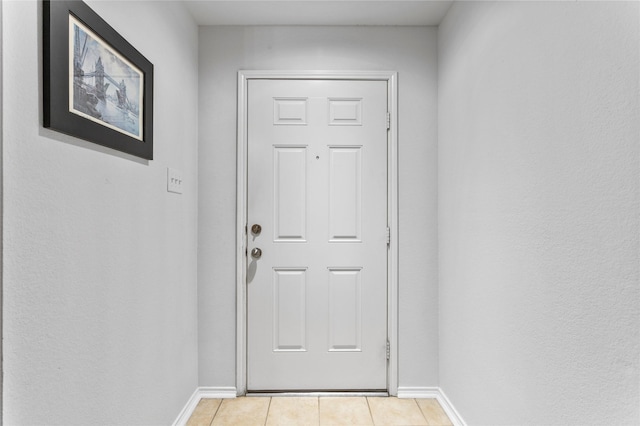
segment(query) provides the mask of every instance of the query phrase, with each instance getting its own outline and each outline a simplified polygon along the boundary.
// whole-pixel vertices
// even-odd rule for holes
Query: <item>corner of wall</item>
[[[444,392],[440,387],[399,387],[397,397],[402,398],[436,399],[453,425],[454,426],[466,426],[466,424],[462,417],[451,402]]]
[[[236,398],[237,392],[235,387],[198,387],[191,396],[173,423],[172,426],[183,426],[187,424],[191,416],[196,409],[201,399],[225,399]]]
[[[3,340],[3,325],[2,321],[3,315],[2,309],[3,303],[2,299],[3,283],[3,270],[2,266],[3,256],[3,172],[3,114],[3,51],[2,45],[3,43],[3,6],[4,2],[0,1],[0,426],[3,422],[1,413],[3,412],[3,382],[4,370],[2,358],[3,348],[2,344]]]

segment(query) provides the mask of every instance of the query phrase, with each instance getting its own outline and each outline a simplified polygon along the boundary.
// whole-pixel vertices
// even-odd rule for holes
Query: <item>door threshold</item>
[[[389,395],[387,391],[322,391],[318,392],[312,391],[248,391],[245,396],[248,397],[388,397]]]

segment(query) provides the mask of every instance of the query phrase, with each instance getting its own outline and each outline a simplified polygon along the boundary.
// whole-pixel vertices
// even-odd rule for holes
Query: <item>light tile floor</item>
[[[220,425],[247,426],[264,426],[287,425],[303,426],[320,425],[369,425],[374,426],[385,425],[389,426],[396,425],[411,426],[415,425],[440,426],[452,426],[451,422],[436,399],[400,399],[392,397],[326,397],[243,397],[232,399],[202,399],[189,420],[186,426],[216,426]]]

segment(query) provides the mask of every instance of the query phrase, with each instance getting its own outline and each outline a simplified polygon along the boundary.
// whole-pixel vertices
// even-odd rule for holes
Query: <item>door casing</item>
[[[236,274],[237,300],[236,315],[236,395],[244,395],[247,391],[247,293],[246,283],[247,261],[246,253],[247,243],[247,176],[248,168],[247,109],[248,81],[252,79],[309,80],[378,80],[387,82],[389,121],[387,162],[388,172],[388,213],[390,233],[390,243],[388,253],[387,278],[388,286],[387,309],[388,325],[387,329],[390,346],[387,374],[388,391],[389,395],[397,395],[398,381],[398,175],[397,72],[389,71],[284,71],[280,70],[252,71],[240,70],[238,74],[237,149],[237,169]]]

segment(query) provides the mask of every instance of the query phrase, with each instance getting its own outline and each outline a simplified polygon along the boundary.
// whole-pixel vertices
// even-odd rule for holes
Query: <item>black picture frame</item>
[[[48,128],[104,146],[149,160],[153,159],[153,64],[149,61],[87,5],[79,0],[43,0],[43,126]]]

